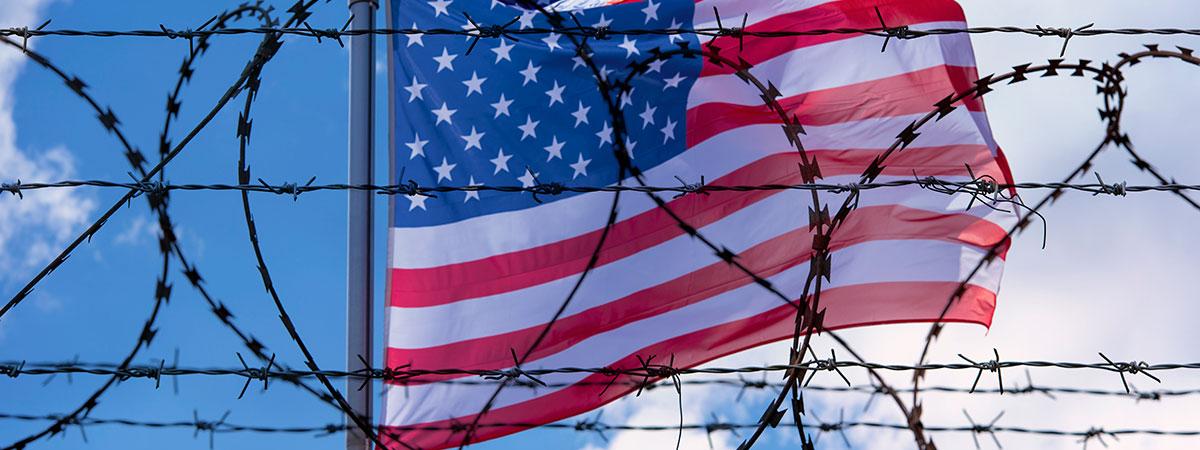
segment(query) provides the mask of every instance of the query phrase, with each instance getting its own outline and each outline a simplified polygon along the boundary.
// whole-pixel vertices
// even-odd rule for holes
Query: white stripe
[[[814,46],[799,48],[754,65],[749,71],[761,81],[774,83],[785,98],[813,91],[833,88],[895,76],[943,65],[970,67],[975,66],[969,35],[962,34],[933,36],[919,39],[895,40],[894,46],[890,43],[886,53],[879,54],[879,38],[874,36],[859,36]],[[688,108],[710,102],[717,102],[756,106],[762,105],[761,92],[732,73],[699,78],[689,93]],[[965,22],[939,22],[913,28],[965,28]],[[863,58],[856,64],[837,63],[846,57]]]
[[[742,26],[743,17],[747,17],[746,27],[748,27],[776,16],[792,13],[835,1],[836,0],[756,0],[752,1],[742,0],[702,0],[695,4],[693,23],[695,28],[714,28],[718,26],[716,11],[720,13],[721,25],[727,28]],[[703,43],[712,39],[705,39]]]
[[[542,359],[524,364],[524,369],[568,367],[602,367],[633,354],[649,345],[689,333],[749,317],[780,307],[784,303],[757,285],[752,284],[714,296],[709,299],[593,336],[568,349]],[[939,241],[904,240],[900,241],[877,241],[856,245],[833,253],[833,277],[827,287],[832,288],[872,282],[928,281],[957,281],[964,278],[985,253],[979,250]],[[388,390],[388,404],[393,408],[387,418],[387,425],[409,425],[477,414],[496,387],[490,386],[433,383]],[[800,264],[768,279],[783,292],[800,292],[807,277],[808,264]],[[500,408],[550,393],[556,389],[539,388],[535,394],[531,389],[503,389],[494,406]],[[972,283],[993,292],[998,289],[1002,261],[998,260],[977,276]],[[551,374],[539,378],[548,383],[572,383],[584,378],[587,374]]]
[[[553,243],[602,228],[607,214],[612,194],[597,193],[581,195],[523,210],[499,213],[436,226],[409,228],[393,228],[392,265],[396,268],[425,268],[465,262]],[[677,185],[676,175],[686,180],[698,181],[702,175],[708,180],[713,180],[766,156],[794,151],[777,125],[765,124],[742,127],[724,132],[645,172],[648,185]],[[918,118],[922,115],[876,118],[824,126],[807,127],[804,144],[810,151],[873,148],[886,149],[894,140],[894,134]],[[942,120],[924,126],[914,146],[939,146],[961,144],[984,144],[973,116],[979,114],[960,108]],[[624,220],[656,207],[645,195],[624,195],[621,202],[618,220]],[[519,232],[536,228],[538,232]]]
[[[544,324],[556,311],[577,280],[576,274],[534,286],[489,296],[429,307],[388,307],[391,327],[388,334],[388,347],[409,349],[426,348],[515,331]],[[562,316],[565,318],[683,276],[719,261],[708,248],[686,235],[681,235],[632,255],[594,269]],[[811,203],[809,192],[783,191],[755,203],[700,229],[705,236],[737,253],[763,242],[807,225],[807,206]],[[962,213],[972,197],[965,194],[954,196],[933,194],[915,186],[901,188],[866,191],[859,202],[859,208],[895,204],[941,213]],[[969,213],[991,221],[1004,230],[1016,221],[1014,217],[977,202]],[[840,205],[848,193],[823,198],[829,205]],[[854,175],[829,180],[832,184],[853,181]],[[887,237],[887,230],[879,229],[873,236]],[[886,182],[897,178],[882,177],[879,181]],[[665,228],[675,228],[673,223],[664,223]],[[645,230],[644,235],[655,231]]]

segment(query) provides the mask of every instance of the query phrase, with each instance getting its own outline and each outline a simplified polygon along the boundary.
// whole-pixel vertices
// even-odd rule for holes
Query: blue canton
[[[422,186],[505,185],[532,186],[539,183],[598,186],[617,183],[619,165],[613,153],[612,122],[591,71],[576,54],[572,36],[548,34],[480,39],[469,56],[465,53],[473,38],[453,35],[396,35],[392,37],[395,119],[393,167],[394,182],[413,180]],[[675,58],[655,63],[646,74],[634,80],[632,95],[616,97],[625,116],[634,165],[645,171],[685,151],[687,94],[701,71],[701,59]],[[502,25],[516,19],[510,29],[551,28],[548,19],[538,12],[515,8],[497,0],[393,0],[391,14],[391,28],[471,29],[464,12],[481,25]],[[483,191],[439,193],[436,198],[396,196],[394,227],[412,227],[438,225],[495,213],[539,206],[532,195]],[[691,28],[694,4],[691,0],[659,0],[572,11],[582,25],[607,26],[614,30],[649,28]],[[652,48],[668,49],[687,39],[697,49],[695,37],[642,35],[589,39],[594,61],[610,81],[626,78],[631,62],[648,60]],[[572,196],[565,195],[538,197],[546,204]]]

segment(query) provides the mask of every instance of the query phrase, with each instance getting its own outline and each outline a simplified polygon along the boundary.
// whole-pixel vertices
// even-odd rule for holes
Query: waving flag
[[[792,335],[794,310],[688,236],[643,193],[624,193],[596,265],[548,333],[532,348],[574,287],[600,240],[615,194],[607,192],[548,196],[483,191],[394,198],[391,211],[386,364],[421,369],[509,369],[525,353],[524,369],[574,367],[639,368],[639,358],[686,367]],[[393,35],[390,44],[393,183],[414,180],[421,185],[612,185],[621,173],[614,152],[613,121],[590,67],[576,55],[576,38],[552,33],[496,39],[446,35]],[[752,63],[752,75],[779,88],[781,104],[805,126],[804,146],[819,162],[826,183],[850,183],[909,124],[950,93],[967,89],[978,78],[968,34],[891,41],[881,54],[882,38],[854,33],[776,38],[717,38],[722,54]],[[936,320],[956,288],[1015,218],[962,196],[945,195],[911,187],[864,191],[856,209],[834,234],[832,278],[821,293],[828,328]],[[632,94],[614,97],[630,132],[626,145],[649,186],[667,186],[704,179],[709,185],[799,184],[798,155],[758,92],[727,68],[701,57],[652,62],[647,74],[634,78]],[[386,386],[385,431],[415,448],[459,446],[473,422],[472,443],[589,411],[632,391],[604,374],[569,373],[540,376],[550,387],[511,386],[501,390],[474,377],[446,375],[420,377]],[[960,7],[951,0],[653,0],[598,7],[593,0],[552,6],[570,12],[584,25],[625,29],[714,27],[716,6],[728,27],[748,13],[748,30],[798,30],[878,27],[876,7],[888,25],[917,29],[966,27]],[[755,191],[667,197],[669,208],[715,243],[738,253],[741,262],[788,295],[801,296],[811,253],[807,191]],[[1009,180],[979,99],[970,99],[949,115],[922,128],[920,138],[888,160],[879,181],[929,176],[964,181],[973,173]],[[481,25],[512,23],[512,29],[550,28],[547,16],[496,1],[392,1],[389,10],[391,28],[471,29],[464,12]],[[611,81],[625,78],[633,63],[686,42],[693,50],[712,39],[690,35],[619,35],[588,40],[598,72]],[[1003,262],[998,260],[972,278],[965,295],[947,311],[946,320],[990,325]],[[839,205],[846,194],[821,193],[824,202]],[[489,413],[477,417],[494,394]]]

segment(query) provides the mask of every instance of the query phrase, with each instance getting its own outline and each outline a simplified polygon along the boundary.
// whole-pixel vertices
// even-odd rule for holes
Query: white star
[[[445,69],[454,70],[453,61],[458,56],[449,54],[446,48],[444,46],[442,54],[443,55],[434,57],[433,58],[438,64],[437,72],[441,73],[440,72]]]
[[[634,150],[636,146],[636,142],[632,141],[629,137],[625,137],[625,149],[631,159],[634,159]]]
[[[466,196],[463,203],[466,203],[473,198],[479,202],[479,191],[469,190],[465,192]],[[468,183],[468,186],[481,186],[481,183],[476,183],[472,176],[471,176]]]
[[[497,157],[490,160],[491,163],[495,165],[494,176],[502,171],[508,172],[508,162],[512,157],[512,155],[507,155],[503,153],[503,149],[501,148],[498,153]]]
[[[522,141],[529,137],[532,137],[536,139],[536,127],[541,121],[533,121],[530,115],[527,115],[527,120],[525,124],[517,127],[522,131],[521,141]]]
[[[665,84],[664,90],[674,87],[678,87],[680,83],[687,78],[678,73],[671,78],[663,80],[667,83]]]
[[[464,36],[466,41],[469,42],[476,38],[480,36],[480,33],[477,25],[472,24],[469,22],[459,26],[465,32]]]
[[[487,133],[477,132],[474,126],[472,126],[470,134],[466,135],[462,135],[462,137],[466,142],[465,151],[469,151],[472,148],[477,148],[482,150],[481,141],[482,137]]]
[[[675,138],[675,127],[677,123],[672,121],[670,117],[667,117],[665,126],[660,130],[664,135],[664,144],[668,141]]]
[[[412,85],[403,88],[410,93],[410,102],[411,102],[417,99],[423,99],[422,94],[422,90],[428,86],[427,84],[419,83],[418,79],[414,75]]]
[[[565,142],[558,142],[556,136],[552,138],[552,144],[543,148],[548,152],[548,162],[555,158],[562,159],[562,150],[565,145]]]
[[[649,68],[648,67],[647,73],[660,72],[661,74],[661,69],[667,61],[662,59],[658,59],[653,61],[648,64]]]
[[[573,180],[580,175],[587,176],[587,166],[592,160],[585,160],[581,152],[578,157],[578,162],[568,165],[573,169],[574,173],[572,178]]]
[[[554,82],[553,88],[545,92],[550,98],[550,102],[548,106],[552,106],[556,103],[563,103],[563,99],[562,96],[566,86],[558,86],[556,79]]]
[[[425,202],[429,197],[422,195],[410,195],[406,198],[410,201],[409,211],[411,211],[418,207],[423,210],[427,210]]]
[[[447,158],[444,157],[441,165],[434,167],[435,172],[437,172],[437,182],[441,183],[440,182],[444,179],[451,181],[453,180],[451,173],[453,169],[458,165],[454,164],[449,164]]]
[[[514,101],[510,99],[506,99],[504,94],[502,93],[497,103],[491,103],[491,105],[495,110],[495,114],[494,119],[500,117],[501,115],[510,116],[509,107]]]
[[[487,80],[487,78],[479,78],[474,70],[471,79],[463,81],[462,83],[467,86],[467,92],[466,96],[469,97],[473,92],[483,94],[482,90],[482,86],[483,82]]]
[[[453,0],[435,0],[428,3],[434,8],[435,12],[435,18],[443,14],[448,14],[447,7],[451,4]]]
[[[498,0],[491,0],[489,8],[489,10],[493,10],[497,6],[503,6],[504,4]]]
[[[446,103],[444,101],[441,108],[433,110],[433,112],[437,118],[435,124],[436,125],[440,124],[444,121],[448,124],[452,124],[451,119],[452,115],[458,111],[453,109],[449,109]]]
[[[649,125],[654,124],[654,114],[657,108],[652,106],[648,101],[645,109],[639,116],[643,121],[643,130]]]
[[[550,51],[562,48],[558,41],[561,36],[556,33],[551,33],[546,37],[541,40],[548,46]]]
[[[405,35],[408,39],[406,47],[410,47],[415,44],[423,47],[423,41],[424,33],[414,33]],[[416,23],[413,23],[412,30],[418,30]]]
[[[603,13],[602,13],[599,19],[595,25],[596,28],[607,27],[611,25],[612,21],[611,19],[607,19]]]
[[[631,88],[628,92],[621,95],[619,101],[619,106],[622,108],[626,106],[632,106],[633,103],[632,100],[633,91],[637,88]]]
[[[415,138],[413,142],[408,143],[404,144],[411,150],[410,159],[420,156],[424,157],[424,147],[429,141],[425,140],[421,140],[419,134],[415,133]]]
[[[607,65],[602,65],[599,71],[602,80],[606,81],[608,80],[608,76],[612,71],[613,70],[607,68]]]
[[[538,174],[534,173],[527,168],[525,174],[517,179],[522,183],[522,188],[529,188],[537,184],[536,178]]]
[[[586,65],[583,57],[577,55],[571,59],[574,63],[572,67],[572,71],[580,67],[585,67]],[[595,54],[593,53],[589,53],[586,55],[590,58]]]
[[[624,40],[622,44],[617,46],[627,51],[627,58],[629,58],[636,54],[640,55],[640,51],[636,48],[636,40],[630,40],[628,35],[624,35]]]
[[[533,26],[533,20],[536,16],[537,12],[535,11],[525,11],[521,16],[519,20],[519,28],[523,30],[529,28]]]
[[[537,83],[537,74],[541,67],[539,66],[534,66],[531,61],[529,61],[526,69],[518,72],[525,77],[522,86],[528,85],[526,84],[531,81]]]
[[[496,64],[503,60],[511,61],[510,53],[512,48],[516,46],[507,43],[507,41],[501,37],[499,45],[495,48],[490,50],[496,53]]]
[[[667,28],[670,30],[679,30],[681,25],[673,16],[670,26]],[[679,40],[684,42],[684,38],[678,34],[668,34],[669,43],[674,43],[677,38]]]
[[[655,3],[653,0],[649,0],[646,7],[641,9],[641,10],[646,17],[645,22],[647,25],[652,20],[658,20],[657,11],[660,5]]]
[[[600,138],[600,146],[603,147],[603,145],[607,143],[609,144],[613,143],[613,130],[606,121],[603,123],[602,129],[595,134]]]
[[[588,120],[587,115],[591,108],[591,106],[585,107],[581,100],[578,108],[574,113],[570,114],[576,119],[575,126],[576,128],[581,124],[588,124]]]

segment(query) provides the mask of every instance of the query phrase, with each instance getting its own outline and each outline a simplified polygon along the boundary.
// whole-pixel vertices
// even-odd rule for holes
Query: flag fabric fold
[[[385,355],[387,366],[420,369],[511,369],[518,354],[524,369],[575,367],[639,368],[646,360],[685,368],[792,335],[795,310],[692,238],[645,194],[625,192],[618,199],[615,223],[604,233],[616,193],[602,192],[535,195],[488,191],[456,191],[427,196],[394,196],[390,210]],[[797,184],[799,155],[759,93],[730,68],[706,58],[650,59],[658,52],[686,45],[695,50],[715,38],[690,34],[622,34],[587,40],[594,69],[576,54],[579,37],[549,32],[512,39],[428,34],[392,35],[389,47],[392,183],[414,181],[423,186],[637,185],[614,155],[614,125],[605,98],[616,103],[628,134],[623,143],[648,186],[704,181],[709,185]],[[803,147],[818,161],[825,183],[850,183],[913,122],[948,95],[968,89],[978,77],[967,33],[891,40],[881,54],[882,37],[858,34],[820,34],[789,37],[715,37],[723,56],[748,62],[754,77],[779,89],[778,103],[804,126]],[[828,328],[937,320],[961,282],[994,245],[1002,244],[1015,216],[961,195],[945,195],[910,186],[862,191],[857,207],[831,236],[832,276],[820,294]],[[383,433],[416,448],[457,447],[468,435],[476,443],[586,412],[635,390],[606,374],[558,373],[537,377],[549,387],[510,386],[498,391],[496,384],[461,375],[432,375],[386,383]],[[588,26],[628,29],[690,29],[716,26],[718,19],[757,31],[879,27],[879,22],[916,29],[967,27],[960,7],[953,0],[679,0],[625,2],[569,1],[549,6]],[[808,191],[782,190],[663,196],[673,214],[717,244],[737,253],[740,262],[788,296],[801,296],[812,256]],[[1008,168],[991,134],[982,100],[971,98],[940,120],[924,126],[911,145],[887,159],[879,181],[931,176],[960,182],[984,175],[1011,183]],[[387,25],[400,29],[470,29],[475,25],[510,24],[513,29],[552,28],[546,16],[495,0],[391,0]],[[969,280],[965,294],[946,310],[944,321],[990,325],[1003,264],[999,257]],[[596,74],[615,83],[643,62],[650,67],[631,81],[632,91],[621,96],[598,91]],[[595,265],[552,327],[546,329],[599,247]],[[821,192],[822,203],[837,205],[849,194]]]

